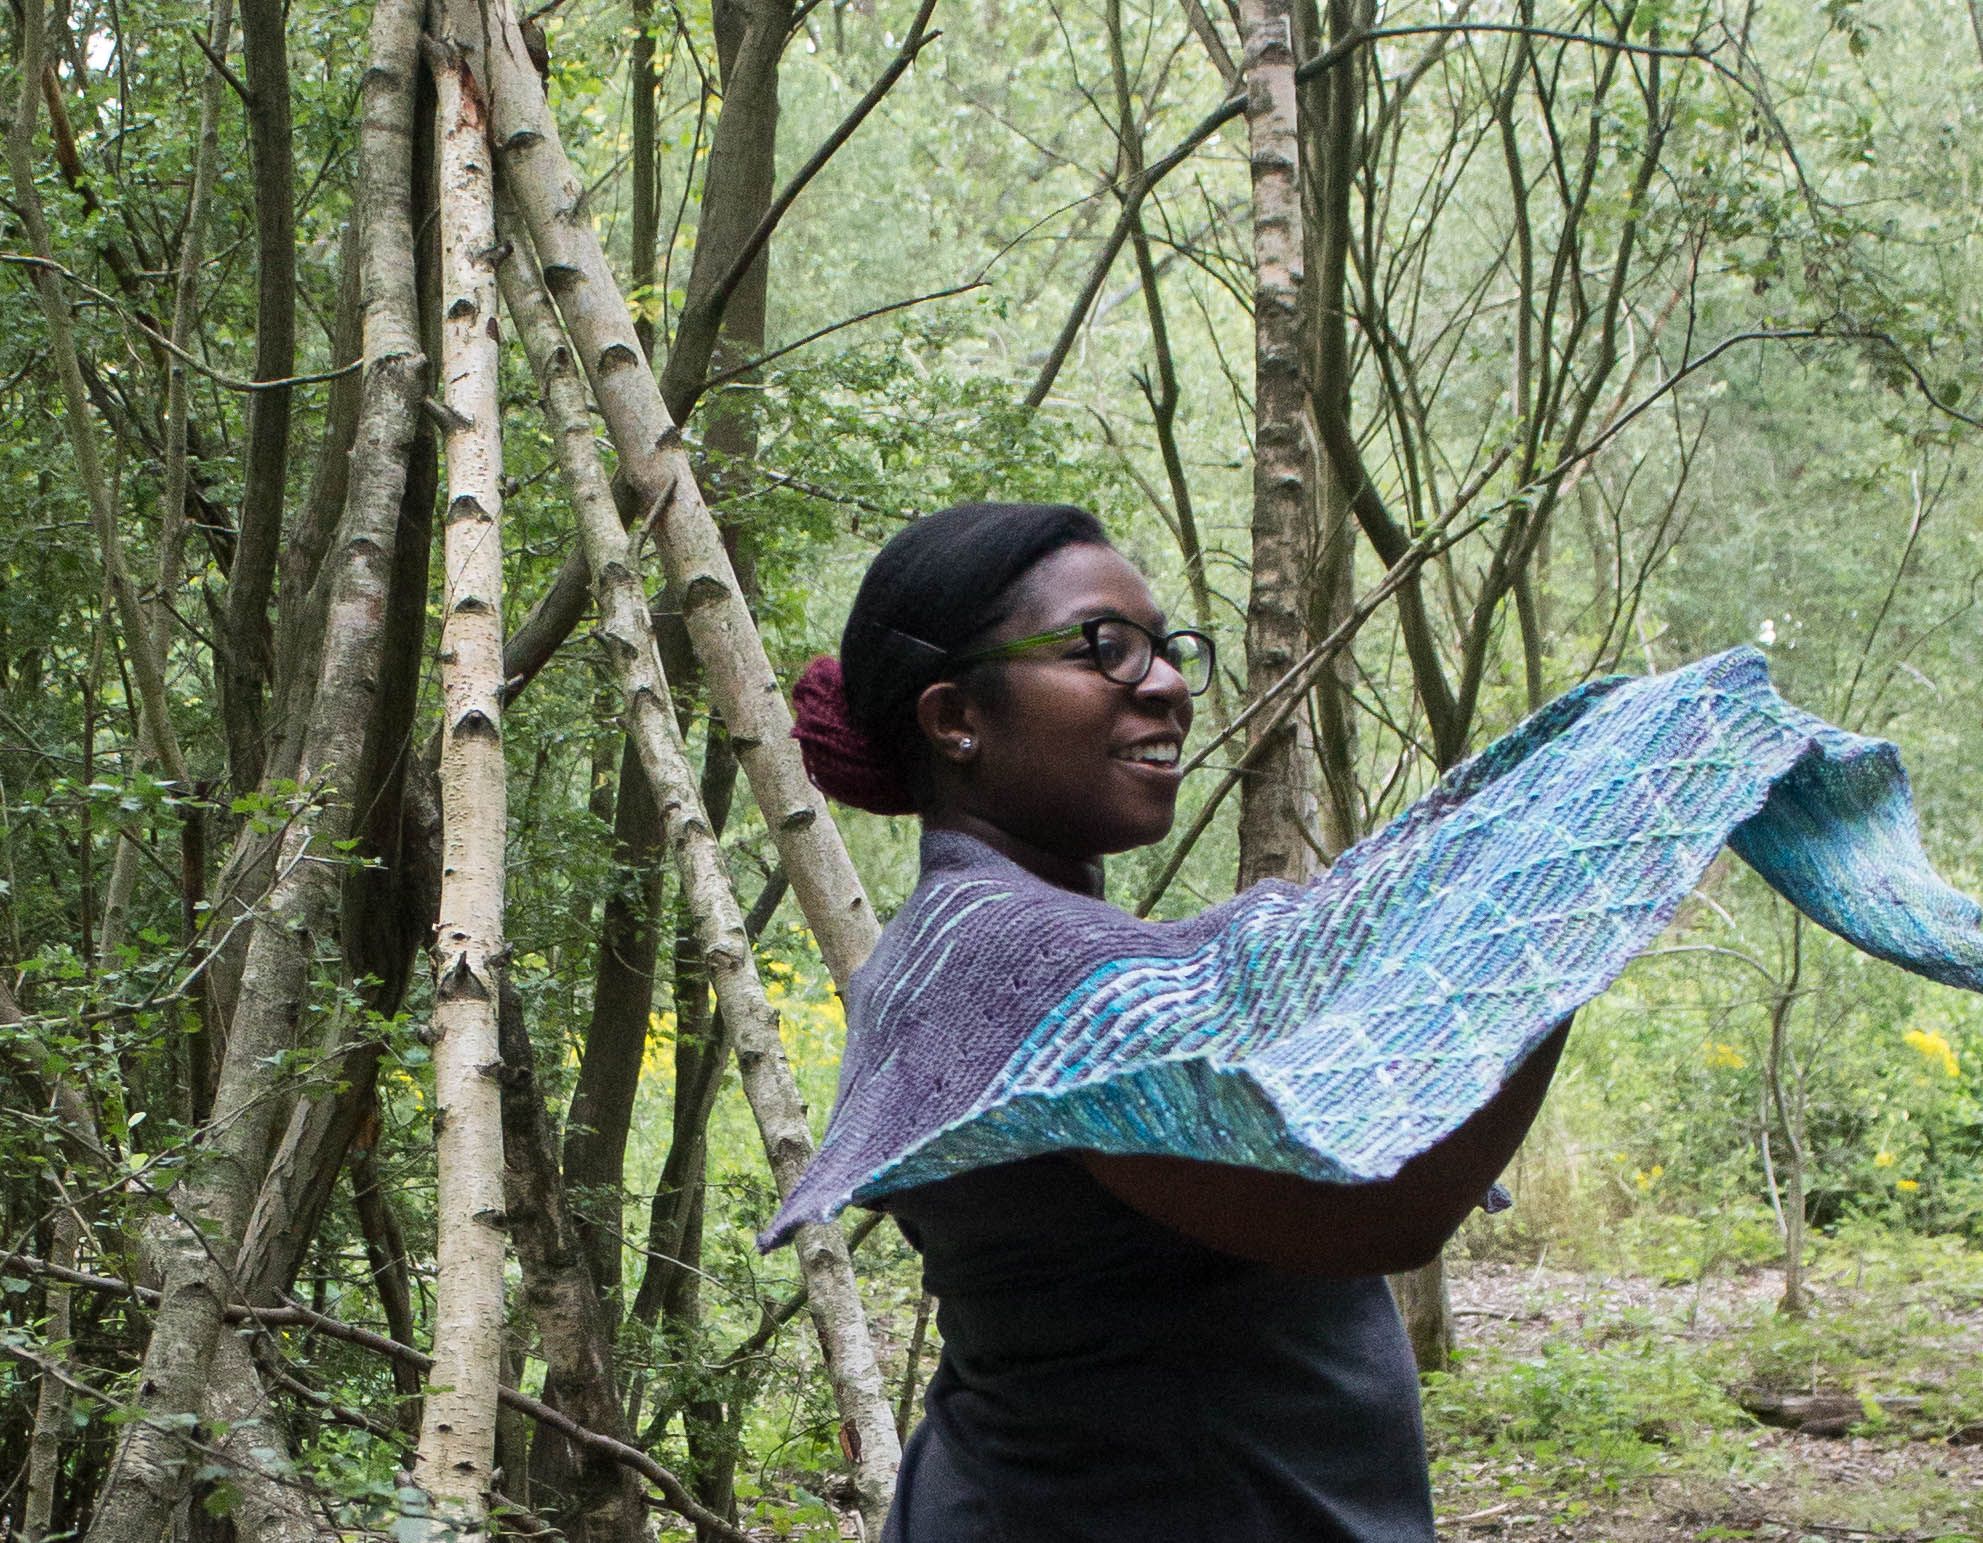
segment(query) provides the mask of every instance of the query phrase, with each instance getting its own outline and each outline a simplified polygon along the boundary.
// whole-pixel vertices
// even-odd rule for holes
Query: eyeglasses
[[[1090,662],[1106,678],[1122,685],[1141,685],[1159,654],[1183,678],[1189,695],[1196,697],[1210,687],[1215,663],[1215,648],[1211,638],[1200,632],[1183,628],[1161,635],[1119,616],[1103,616],[953,657],[949,663],[954,667],[1013,657],[1080,637],[1087,641]]]

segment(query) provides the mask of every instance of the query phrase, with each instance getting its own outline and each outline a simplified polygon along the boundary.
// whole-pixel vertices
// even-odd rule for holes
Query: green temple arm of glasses
[[[952,660],[953,667],[1013,656],[1039,648],[1083,636],[1087,622],[1081,622],[1023,638],[973,651]]]

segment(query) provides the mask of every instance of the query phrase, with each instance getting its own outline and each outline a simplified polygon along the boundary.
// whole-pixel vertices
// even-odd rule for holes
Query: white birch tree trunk
[[[674,716],[650,620],[637,559],[620,521],[595,447],[582,383],[526,244],[519,240],[501,274],[505,298],[538,377],[595,584],[601,616],[597,632],[621,680],[627,726],[660,811],[663,839],[695,918],[697,939],[781,1195],[795,1184],[813,1150],[804,1110],[779,1034],[777,1015],[765,997],[742,915]],[[870,1537],[880,1537],[901,1449],[861,1303],[845,1236],[836,1224],[802,1228],[796,1246],[822,1354],[853,1459],[859,1504]]]
[[[503,919],[506,794],[501,717],[502,639],[501,455],[492,163],[485,100],[458,39],[450,37],[430,50],[437,93],[442,271],[441,376],[447,485],[441,646],[443,873],[435,946],[434,1056],[437,1164],[437,1273],[431,1371],[415,1473],[432,1502],[435,1530],[461,1534],[485,1527],[494,1456],[503,1313],[504,1231],[498,1025]]]

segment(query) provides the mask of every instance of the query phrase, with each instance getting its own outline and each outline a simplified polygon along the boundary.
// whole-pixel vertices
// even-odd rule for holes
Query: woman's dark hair
[[[923,754],[914,708],[921,691],[946,674],[948,657],[993,627],[1011,610],[1013,584],[1043,558],[1068,545],[1109,543],[1098,519],[1082,509],[1065,505],[975,503],[952,506],[907,526],[882,547],[863,579],[843,634],[837,682],[816,664],[793,694],[800,737],[814,781],[840,801],[889,814],[914,808]],[[862,747],[852,756],[842,728],[851,728]],[[844,725],[832,722],[844,702]]]
[[[899,750],[915,736],[914,706],[920,692],[943,674],[943,654],[957,651],[997,624],[1011,609],[1011,585],[1042,559],[1065,545],[1107,542],[1100,523],[1092,514],[1073,506],[977,503],[953,506],[907,526],[881,549],[865,575],[844,631],[840,654],[847,702],[853,724],[883,748]]]

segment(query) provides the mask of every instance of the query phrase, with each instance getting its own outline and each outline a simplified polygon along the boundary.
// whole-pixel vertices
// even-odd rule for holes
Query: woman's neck
[[[926,829],[954,831],[977,839],[1038,877],[1055,886],[1100,899],[1104,894],[1103,867],[1100,860],[1076,858],[1047,851],[975,814],[953,809],[927,812],[922,819]]]

